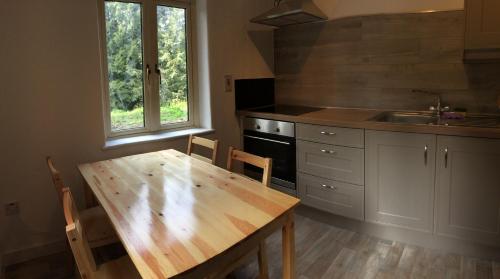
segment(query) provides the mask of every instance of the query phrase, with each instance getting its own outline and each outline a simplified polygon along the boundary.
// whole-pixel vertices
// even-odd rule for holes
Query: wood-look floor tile
[[[480,260],[479,260],[476,265],[476,278],[481,279],[492,279],[493,277],[492,263],[490,261]]]
[[[345,278],[348,271],[350,267],[353,263],[356,253],[356,251],[348,248],[343,248],[335,258],[335,259],[323,274],[321,277],[322,279],[337,278]]]
[[[462,274],[464,279],[476,278],[476,267],[477,259],[464,257],[463,259],[462,266]]]
[[[447,278],[451,279],[460,278],[461,262],[462,258],[460,255],[454,254],[449,254],[445,256],[446,279]]]
[[[411,274],[417,258],[422,251],[423,250],[419,247],[408,245],[406,246],[405,246],[398,264],[397,268],[395,272],[396,277],[401,278],[409,278]]]

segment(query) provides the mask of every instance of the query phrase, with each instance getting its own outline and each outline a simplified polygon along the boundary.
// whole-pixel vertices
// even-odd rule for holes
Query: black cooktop
[[[250,109],[250,111],[257,112],[273,113],[280,114],[295,116],[301,115],[307,113],[321,110],[323,108],[311,107],[303,106],[281,105],[272,105],[274,106],[270,106],[253,109]]]

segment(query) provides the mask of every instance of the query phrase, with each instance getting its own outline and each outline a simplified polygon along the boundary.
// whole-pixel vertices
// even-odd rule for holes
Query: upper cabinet
[[[464,57],[466,61],[500,59],[500,0],[465,0],[466,20],[465,43]]]

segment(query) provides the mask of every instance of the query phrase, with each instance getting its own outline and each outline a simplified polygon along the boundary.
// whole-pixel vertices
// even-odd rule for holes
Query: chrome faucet
[[[430,106],[428,111],[435,112],[435,116],[438,118],[440,118],[443,112],[451,111],[449,106],[442,106],[442,102],[439,93],[435,92],[428,91],[424,90],[415,89],[411,91],[415,93],[423,93],[433,95],[436,97],[437,104],[434,106]]]

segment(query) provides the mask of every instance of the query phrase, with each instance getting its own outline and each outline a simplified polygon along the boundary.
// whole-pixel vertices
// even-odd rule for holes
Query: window
[[[133,1],[101,0],[102,38],[104,89],[104,106],[107,135],[112,137],[136,133],[154,132],[161,130],[189,127],[193,125],[192,107],[190,40],[190,13],[188,1],[137,0]]]

